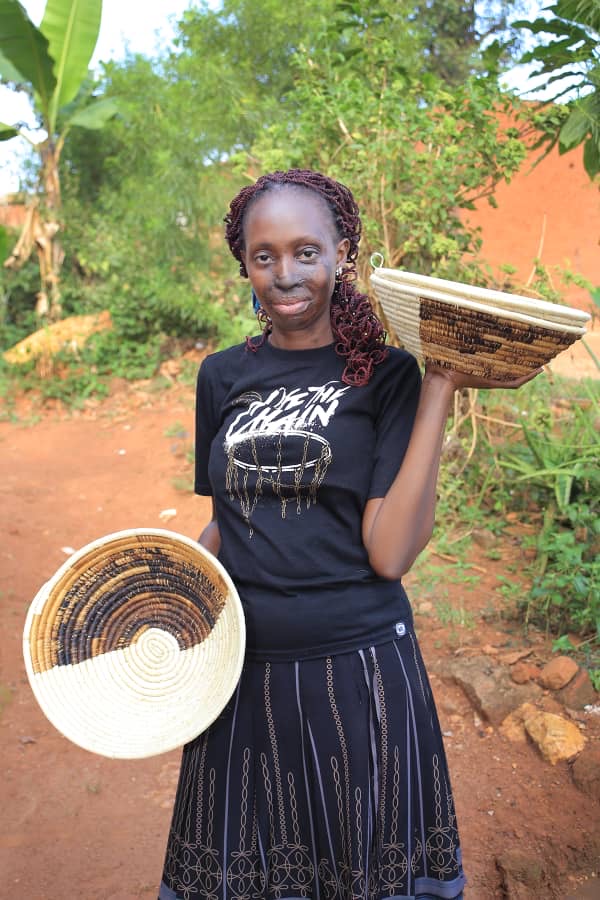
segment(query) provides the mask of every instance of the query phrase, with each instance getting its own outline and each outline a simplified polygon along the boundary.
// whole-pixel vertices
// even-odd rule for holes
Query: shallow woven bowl
[[[383,311],[388,327],[403,346],[419,359],[473,375],[507,381],[522,376],[547,363],[585,333],[585,323],[591,318],[586,312],[533,299],[397,270],[378,268],[371,276],[372,286]]]
[[[45,715],[69,740],[90,751],[114,758],[142,758],[166,752],[195,738],[217,718],[233,694],[241,672],[245,643],[245,624],[240,600],[228,573],[212,555],[189,537],[161,529],[133,529],[110,534],[89,544],[71,556],[39,591],[27,614],[23,642],[25,664],[32,689]]]

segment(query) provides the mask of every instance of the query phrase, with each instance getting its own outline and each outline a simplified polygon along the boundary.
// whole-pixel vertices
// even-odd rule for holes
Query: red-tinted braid
[[[386,334],[367,297],[356,289],[356,262],[361,232],[361,224],[358,207],[349,189],[340,183],[320,173],[309,170],[292,169],[286,172],[280,171],[262,176],[252,185],[246,187],[231,201],[229,213],[225,217],[226,227],[225,236],[233,256],[240,263],[240,275],[248,277],[241,253],[244,248],[243,223],[245,215],[251,205],[262,193],[287,186],[295,186],[316,192],[325,200],[331,211],[339,239],[347,238],[350,244],[346,265],[341,276],[337,276],[331,302],[331,323],[337,354],[347,359],[341,380],[347,384],[358,386],[368,383],[375,366],[386,358],[387,352],[385,345]],[[265,323],[260,341],[246,339],[247,348],[255,352],[263,344],[271,330],[270,321],[258,318]]]

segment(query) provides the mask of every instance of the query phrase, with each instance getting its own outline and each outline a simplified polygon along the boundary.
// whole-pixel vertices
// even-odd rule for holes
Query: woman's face
[[[265,311],[272,321],[271,341],[275,346],[295,348],[323,346],[333,339],[330,321],[330,302],[335,282],[335,270],[347,257],[349,240],[339,240],[330,209],[321,197],[309,189],[287,186],[266,192],[253,203],[244,218],[244,249],[242,256],[251,284]]]

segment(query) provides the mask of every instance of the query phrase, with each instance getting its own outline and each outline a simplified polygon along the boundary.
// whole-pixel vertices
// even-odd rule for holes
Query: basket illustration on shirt
[[[332,460],[331,447],[326,437],[319,433],[327,426],[337,410],[340,400],[349,389],[336,380],[320,386],[288,390],[282,387],[275,389],[264,399],[254,391],[238,398],[235,404],[244,407],[227,429],[223,448],[227,456],[226,487],[231,500],[237,499],[252,533],[250,520],[258,502],[267,487],[281,501],[281,517],[286,518],[287,504],[295,500],[297,515],[301,512],[303,499],[307,510],[317,499],[317,494]]]

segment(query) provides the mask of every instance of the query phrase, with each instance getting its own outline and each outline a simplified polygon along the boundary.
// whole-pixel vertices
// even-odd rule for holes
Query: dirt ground
[[[193,387],[175,383],[158,388],[152,383],[116,385],[108,400],[88,403],[83,411],[66,413],[59,405],[39,410],[25,401],[0,423],[0,513],[3,537],[0,547],[0,620],[1,624],[0,727],[2,758],[0,845],[0,895],[15,900],[133,900],[156,898],[178,769],[178,751],[145,761],[110,761],[70,745],[45,719],[28,685],[22,658],[21,637],[27,607],[41,584],[51,576],[70,551],[103,534],[129,527],[167,527],[196,538],[208,516],[207,503],[189,490]],[[459,688],[442,681],[444,661],[457,654],[481,652],[483,646],[516,650],[527,643],[518,627],[489,613],[498,597],[496,575],[506,572],[507,560],[519,560],[520,535],[513,530],[498,541],[502,559],[493,562],[474,546],[473,558],[483,571],[477,589],[469,592],[449,579],[444,603],[465,608],[475,627],[464,628],[431,614],[416,615],[417,627],[437,698],[452,773],[469,887],[467,900],[491,900],[505,896],[496,862],[500,855],[519,850],[541,868],[555,888],[525,888],[518,898],[600,897],[600,882],[596,881],[600,844],[600,808],[574,786],[568,763],[548,765],[531,745],[511,743],[480,720]],[[542,660],[550,657],[549,643],[540,635],[531,637],[534,654]],[[592,740],[600,733],[600,716],[590,716],[585,729]],[[168,520],[161,512],[175,509],[177,514]]]

